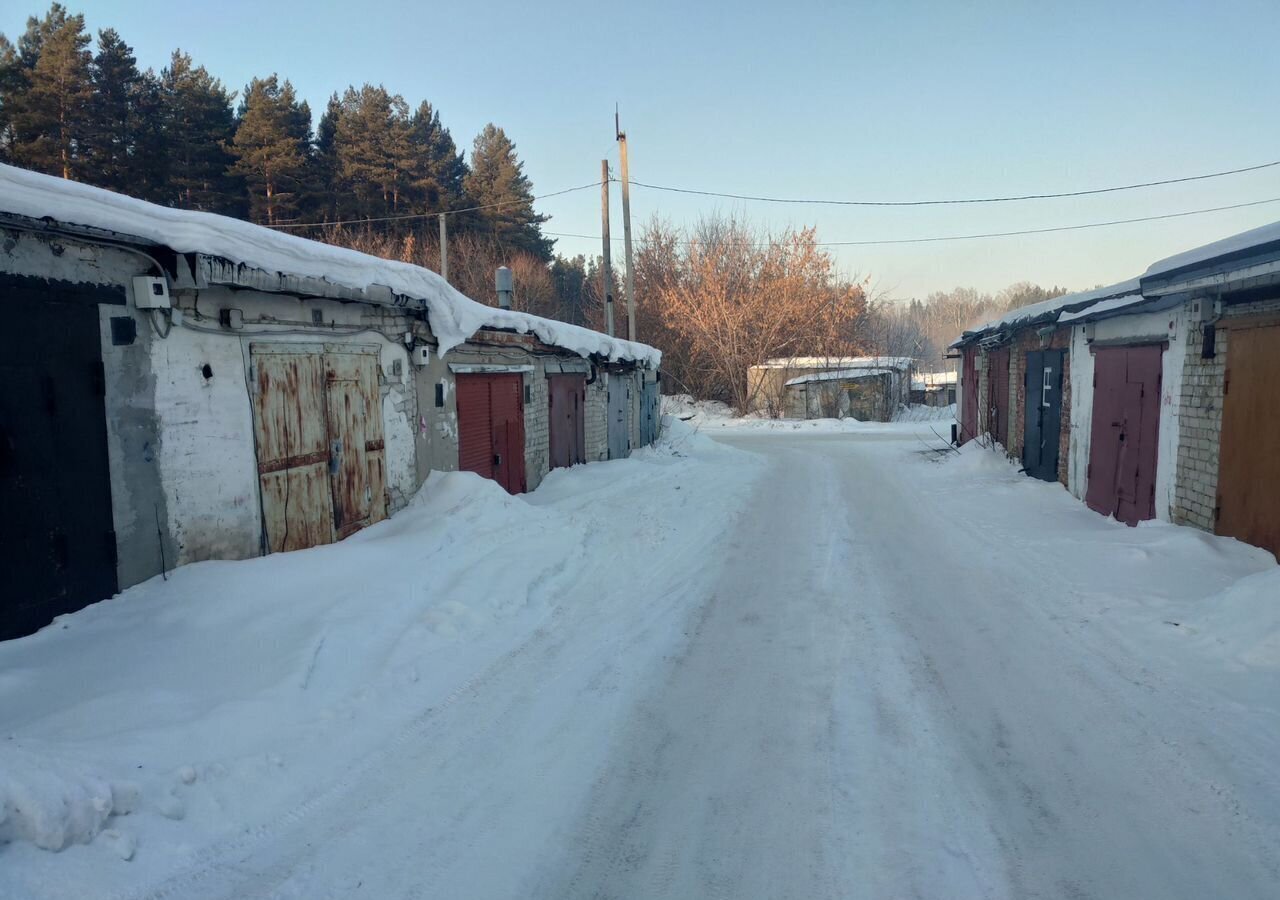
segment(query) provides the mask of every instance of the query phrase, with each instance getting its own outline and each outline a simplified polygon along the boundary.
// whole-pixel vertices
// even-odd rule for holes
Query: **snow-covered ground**
[[[978,448],[941,452],[934,423],[844,424],[824,430],[673,422],[664,445],[624,461],[558,471],[524,499],[466,474],[432,478],[413,507],[339,545],[244,562],[195,564],[64,619],[32,638],[0,644],[0,841],[0,897],[681,897],[1277,897],[1280,889],[1280,567],[1263,551],[1168,524],[1126,529]]]

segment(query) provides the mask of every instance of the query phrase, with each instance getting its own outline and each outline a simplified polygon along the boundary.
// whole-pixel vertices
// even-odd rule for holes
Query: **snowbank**
[[[1259,670],[1280,670],[1280,566],[1243,578],[1225,590],[1188,607],[1179,622],[1193,644],[1204,654],[1222,660],[1224,665],[1236,671]]]
[[[295,236],[224,216],[169,208],[98,188],[0,164],[0,212],[62,224],[100,229],[185,253],[201,253],[274,273],[321,279],[359,291],[376,284],[423,303],[442,355],[483,328],[499,328],[534,334],[545,343],[573,351],[585,357],[595,354],[614,360],[633,360],[657,369],[662,354],[654,348],[601,334],[592,330],[523,313],[486,306],[459,293],[435,272],[410,264],[388,260]]]
[[[212,561],[186,566],[56,621],[34,635],[0,645],[0,897],[90,896],[157,882],[180,867],[197,864],[202,848],[250,840],[379,768],[395,749],[448,736],[426,728],[437,712],[465,702],[483,673],[536,636],[589,622],[618,623],[654,615],[661,597],[636,603],[636,587],[660,590],[706,578],[708,545],[722,536],[758,469],[753,456],[718,444],[681,422],[665,422],[661,442],[621,461],[557,470],[532,494],[516,497],[472,473],[432,473],[405,510],[337,544],[243,561]]]

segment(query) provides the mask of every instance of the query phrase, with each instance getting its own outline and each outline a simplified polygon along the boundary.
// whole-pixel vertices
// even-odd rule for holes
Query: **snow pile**
[[[708,545],[724,533],[758,471],[754,456],[715,443],[683,423],[666,422],[662,441],[625,460],[555,471],[534,494],[516,497],[472,473],[433,473],[407,508],[337,544],[236,562],[212,561],[186,566],[56,621],[31,637],[0,644],[0,897],[95,896],[168,878],[215,845],[239,847],[288,824],[318,803],[342,809],[356,780],[376,778],[391,756],[407,747],[436,747],[450,735],[436,720],[443,711],[463,707],[499,660],[518,658],[528,641],[577,629],[585,646],[601,647],[600,628],[645,628],[674,586],[700,584],[708,572]],[[636,585],[655,591],[637,604]]]
[[[1254,669],[1280,670],[1280,566],[1241,579],[1222,592],[1207,598],[1189,607],[1178,624],[1186,631],[1195,646],[1203,652],[1221,660],[1230,668],[1239,671]]]
[[[0,844],[15,841],[28,841],[42,849],[56,851],[75,843],[88,843],[96,837],[111,817],[131,813],[137,801],[137,787],[129,782],[113,782],[84,765],[54,760],[46,749],[38,753],[0,745]]]
[[[499,328],[534,334],[545,343],[567,349],[586,357],[596,354],[611,360],[633,360],[658,369],[662,354],[654,348],[576,326],[519,312],[487,306],[464,296],[432,270],[310,240],[224,216],[169,208],[98,188],[0,164],[0,212],[62,224],[100,229],[185,253],[200,253],[270,272],[321,279],[359,291],[379,285],[424,304],[442,355],[483,328]]]
[[[922,404],[912,404],[899,408],[892,421],[899,422],[931,422],[948,423],[957,421],[957,404],[951,404],[943,406],[933,406]]]

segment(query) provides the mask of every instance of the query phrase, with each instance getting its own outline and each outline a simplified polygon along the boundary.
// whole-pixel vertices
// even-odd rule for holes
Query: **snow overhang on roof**
[[[1135,278],[1115,284],[1053,298],[1013,310],[972,330],[964,332],[961,337],[950,345],[947,349],[957,349],[972,343],[987,340],[1004,341],[1013,331],[1040,325],[1056,324],[1064,314],[1075,313],[1108,299],[1139,294],[1139,280]]]
[[[239,220],[208,213],[173,209],[101,189],[0,164],[0,214],[30,221],[44,230],[92,235],[95,231],[141,247],[166,247],[178,254],[193,254],[223,263],[207,267],[206,277],[216,269],[224,276],[248,279],[264,290],[274,289],[311,296],[330,296],[329,290],[362,302],[423,308],[442,355],[485,328],[534,334],[541,342],[588,357],[634,362],[657,369],[662,353],[653,347],[533,315],[487,306],[465,296],[428,269],[298,237]],[[247,274],[241,267],[259,271]]]
[[[1148,296],[1195,292],[1217,295],[1280,286],[1280,223],[1272,223],[1162,260],[1152,265],[1142,277],[1142,291]]]

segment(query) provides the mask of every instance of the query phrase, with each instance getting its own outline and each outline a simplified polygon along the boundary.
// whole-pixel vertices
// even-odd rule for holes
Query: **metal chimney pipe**
[[[512,308],[513,286],[513,278],[511,270],[504,265],[496,269],[495,282],[499,308],[508,309]]]

